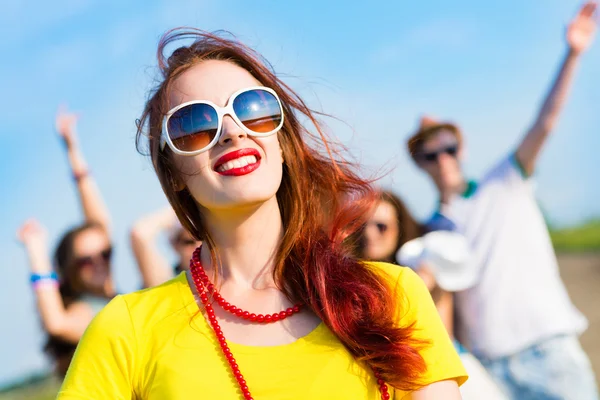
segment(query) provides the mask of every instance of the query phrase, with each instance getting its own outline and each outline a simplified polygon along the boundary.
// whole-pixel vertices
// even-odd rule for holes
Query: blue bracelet
[[[50,280],[54,281],[58,281],[58,277],[56,273],[54,272],[50,272],[52,273],[42,274],[37,274],[35,273],[30,275],[30,283],[35,284],[36,282]]]

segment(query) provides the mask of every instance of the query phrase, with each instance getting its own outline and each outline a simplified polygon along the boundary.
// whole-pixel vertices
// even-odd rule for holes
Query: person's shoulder
[[[183,310],[194,300],[188,285],[185,272],[182,273],[170,280],[162,284],[157,286],[118,296],[111,302],[121,302],[129,314],[135,326],[143,320],[146,325],[150,320],[159,321]]]
[[[420,278],[411,268],[385,262],[366,261],[365,265],[377,273],[389,282],[393,287],[402,288],[404,292],[411,292],[415,285],[419,286],[423,286],[422,280]]]

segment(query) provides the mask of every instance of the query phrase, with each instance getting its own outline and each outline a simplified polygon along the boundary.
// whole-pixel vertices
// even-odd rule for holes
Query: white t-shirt
[[[492,359],[513,354],[545,339],[559,334],[579,334],[587,328],[587,320],[572,304],[560,277],[557,262],[544,219],[534,197],[531,179],[525,178],[512,154],[490,170],[469,196],[456,196],[438,212],[452,221],[457,231],[466,237],[471,249],[471,259],[479,270],[477,284],[469,289],[456,293],[456,306],[458,319],[457,338],[477,356]]]

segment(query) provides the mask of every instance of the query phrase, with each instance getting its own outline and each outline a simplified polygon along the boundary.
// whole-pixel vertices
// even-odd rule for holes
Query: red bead
[[[204,293],[200,295],[200,300],[201,298],[202,303],[207,303],[208,301],[208,296],[207,298],[206,293],[205,295]]]
[[[214,287],[214,285],[212,284],[208,284],[207,287],[208,291],[211,292],[213,291]]]
[[[388,388],[387,385],[383,384],[384,385],[380,385],[380,390],[383,392],[381,393],[385,392],[388,392]]]
[[[279,314],[280,319],[284,319],[288,316],[287,315],[286,311],[281,311]]]
[[[264,320],[264,322],[268,323],[272,322],[272,316],[270,315],[265,315]]]
[[[248,386],[246,385],[240,385],[241,388],[243,392],[248,392],[249,390]]]
[[[249,315],[249,317],[250,321],[255,322],[257,318],[257,315],[253,313]]]
[[[257,317],[257,322],[261,323],[265,321],[265,316],[261,314],[260,313]]]
[[[286,312],[287,316],[289,316],[293,315],[294,311],[293,312],[293,308],[289,308],[285,310],[287,311]]]
[[[243,310],[242,310],[238,308],[235,313],[237,315],[235,316],[242,317],[243,313]]]
[[[383,394],[382,392],[382,399],[385,400],[389,400],[390,398],[390,394],[388,392],[384,392]]]
[[[220,302],[222,300],[222,296],[217,292],[216,291],[213,295],[213,298],[216,300],[214,301]]]
[[[300,307],[298,305],[294,305],[293,309],[294,313],[298,313],[300,311]]]
[[[251,314],[247,311],[244,311],[242,315],[243,318],[248,319],[250,315]]]
[[[238,308],[236,306],[232,305],[230,305],[230,307],[228,311],[229,311],[234,314],[237,312]]]
[[[229,302],[225,302],[222,304],[222,308],[227,311],[231,308],[231,304]]]
[[[280,318],[280,317],[278,313],[275,313],[270,316],[272,321],[275,322],[281,319]]]

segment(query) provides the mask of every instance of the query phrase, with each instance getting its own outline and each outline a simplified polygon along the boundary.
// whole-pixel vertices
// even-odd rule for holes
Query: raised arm
[[[168,280],[172,275],[172,271],[166,259],[162,256],[158,250],[156,240],[160,232],[165,231],[173,227],[176,221],[175,213],[169,207],[160,210],[144,217],[137,221],[132,228],[130,236],[131,240],[131,244],[143,281],[144,287],[150,287],[158,285]]]
[[[93,317],[93,311],[86,305],[82,303],[75,303],[66,309],[59,291],[58,281],[52,273],[51,263],[48,256],[47,247],[46,233],[42,226],[35,220],[29,220],[22,225],[17,234],[18,238],[24,245],[29,259],[31,276],[36,282],[32,283],[37,302],[37,306],[44,329],[51,335],[73,343],[77,343]]]
[[[568,96],[580,55],[590,46],[594,38],[597,25],[597,18],[596,13],[597,1],[588,1],[581,8],[576,16],[570,23],[567,29],[566,36],[568,47],[567,54],[562,62],[557,76],[550,90],[545,99],[537,117],[533,125],[519,146],[516,153],[517,159],[527,175],[531,175],[534,171],[536,162],[549,134],[555,126],[561,111]]]
[[[86,162],[77,142],[76,127],[77,115],[60,109],[56,117],[56,128],[59,134],[63,139],[66,147],[68,158],[72,173],[78,192],[86,222],[94,222],[103,226],[107,232],[109,231],[110,219],[109,213],[94,179],[90,173]]]

